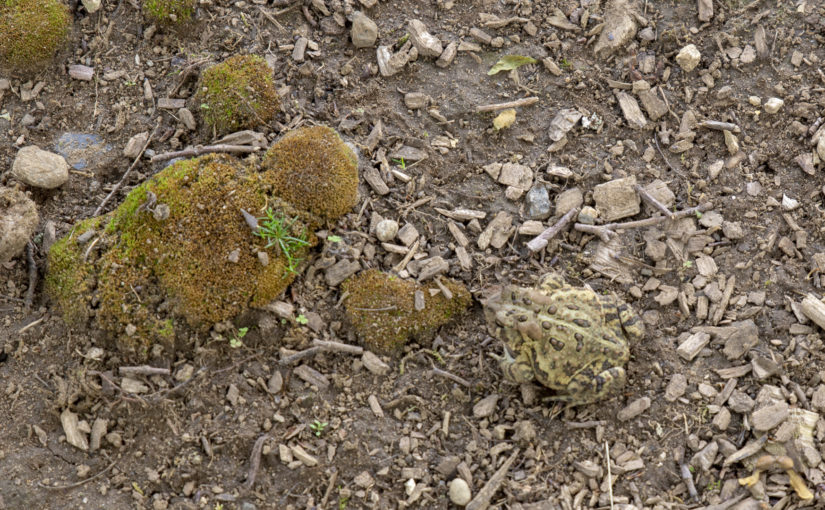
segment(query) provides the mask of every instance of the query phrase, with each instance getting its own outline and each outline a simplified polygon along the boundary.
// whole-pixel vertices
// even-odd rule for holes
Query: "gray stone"
[[[732,411],[743,414],[751,411],[755,404],[754,400],[742,391],[740,390],[734,390],[731,394],[728,400],[728,406]]]
[[[684,395],[687,387],[687,380],[686,375],[679,373],[673,375],[665,391],[665,399],[670,402],[672,402]]]
[[[632,402],[617,413],[617,418],[621,421],[628,421],[640,415],[651,406],[651,399],[648,397],[642,397]]]
[[[761,408],[751,414],[751,421],[755,430],[763,432],[769,431],[779,425],[787,419],[789,412],[789,405],[785,402],[778,402]]]
[[[626,177],[628,178],[617,179],[595,186],[593,194],[593,198],[600,215],[606,222],[610,222],[620,219],[638,214],[640,211],[640,199],[634,188],[636,181],[635,177]]]
[[[739,321],[731,324],[732,333],[726,341],[723,351],[727,358],[732,361],[740,358],[748,351],[759,343],[759,333],[758,328],[752,320],[749,319],[744,321]]]
[[[461,506],[467,505],[471,500],[472,494],[469,486],[466,481],[461,478],[455,478],[450,482],[448,491],[451,502],[456,505]]]
[[[524,165],[513,163],[506,163],[502,165],[498,179],[499,183],[517,188],[525,191],[529,189],[533,181],[533,173],[531,169]]]
[[[8,187],[0,187],[0,264],[7,262],[22,252],[35,231],[39,222],[39,217],[36,204],[22,192]]]
[[[389,365],[384,362],[376,355],[370,351],[365,351],[362,355],[361,361],[366,369],[370,372],[376,375],[384,375],[388,373],[390,369]]]
[[[551,213],[551,205],[548,191],[544,185],[539,184],[532,187],[525,197],[526,207],[526,215],[529,219],[538,220],[543,220],[548,218]]]
[[[695,45],[689,44],[681,49],[677,55],[676,60],[680,67],[686,72],[690,72],[697,67],[701,59],[701,54]]]
[[[731,421],[731,414],[727,407],[722,407],[718,413],[714,417],[712,421],[713,426],[718,430],[723,432],[726,431]]]
[[[473,414],[475,418],[480,419],[490,417],[495,411],[498,403],[499,395],[495,394],[491,394],[478,402],[473,408]]]
[[[376,237],[383,242],[388,242],[394,239],[399,230],[399,225],[395,220],[385,219],[377,223],[375,230]]]
[[[39,188],[50,189],[56,188],[64,184],[68,179],[68,173],[69,165],[61,155],[43,150],[36,146],[28,146],[21,149],[14,160],[11,173],[14,177],[28,185]]]
[[[825,411],[825,385],[820,384],[814,392],[812,396],[812,406],[820,412]]]
[[[442,54],[443,50],[441,43],[438,39],[428,32],[426,26],[419,20],[413,19],[408,22],[408,29],[410,36],[410,40],[421,56],[428,57],[438,57]]]
[[[701,450],[694,455],[691,460],[691,465],[699,467],[704,472],[709,471],[718,452],[718,445],[715,441],[711,441]]]
[[[575,187],[574,188],[568,189],[558,194],[555,200],[555,216],[560,217],[575,208],[583,206],[583,196],[582,192],[579,188]]]
[[[378,27],[376,23],[360,11],[356,11],[353,15],[352,23],[351,38],[353,45],[357,48],[368,48],[374,46],[378,36]]]
[[[455,42],[450,42],[444,49],[439,58],[437,59],[436,64],[437,67],[444,68],[448,67],[453,61],[457,53],[458,44]]]
[[[129,159],[133,159],[139,156],[141,150],[148,140],[149,136],[149,131],[145,131],[136,135],[135,135],[130,138],[123,150],[123,155]]]
[[[187,108],[181,108],[178,112],[178,116],[181,121],[188,130],[193,131],[197,129],[197,123],[191,111]]]

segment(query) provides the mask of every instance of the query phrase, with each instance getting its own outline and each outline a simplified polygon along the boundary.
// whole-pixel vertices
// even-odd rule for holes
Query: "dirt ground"
[[[825,103],[825,6],[813,0],[534,1],[372,0],[252,1],[200,0],[194,20],[180,29],[151,25],[134,0],[106,0],[94,15],[77,6],[69,44],[44,71],[28,76],[0,73],[12,87],[0,96],[0,184],[24,189],[37,204],[42,223],[34,239],[37,275],[33,307],[23,306],[31,275],[25,252],[0,268],[0,509],[115,508],[183,509],[454,508],[461,478],[474,499],[466,508],[784,509],[825,506],[824,418],[825,405],[820,270],[825,268],[823,181],[818,144]],[[122,371],[132,365],[100,332],[68,328],[42,289],[47,260],[42,245],[45,222],[54,222],[58,238],[95,211],[132,162],[121,154],[131,136],[152,132],[148,150],[105,210],[162,167],[147,156],[214,141],[192,99],[200,69],[241,52],[264,56],[271,65],[285,111],[260,130],[271,141],[298,125],[330,125],[360,149],[360,204],[327,232],[342,238],[346,248],[333,253],[319,249],[277,306],[238,319],[231,328],[188,337],[189,348],[149,359],[157,374]],[[513,283],[527,287],[552,268],[571,282],[629,302],[647,326],[644,340],[631,344],[627,383],[621,393],[597,404],[565,409],[541,401],[551,390],[507,383],[493,357],[502,347],[488,332],[479,300],[490,286]],[[383,363],[343,350],[322,351],[292,364],[278,362],[322,340],[361,345],[344,319],[340,291],[324,277],[331,257],[390,271],[404,257],[379,243],[373,228],[379,217],[414,226],[420,236],[419,257],[441,256],[450,264],[446,274],[464,283],[477,299],[468,313]],[[560,219],[551,206],[562,192],[579,189],[584,203],[604,213],[600,196],[634,209],[611,185],[631,175],[673,213],[712,203],[677,219],[593,233],[567,225],[539,252],[528,249],[527,242]],[[9,170],[20,146],[64,151],[73,168],[67,183],[54,191],[17,184]],[[401,52],[413,18],[458,54],[450,61],[420,54],[389,77],[380,72],[375,51],[379,44]],[[529,170],[531,187],[549,190],[549,209],[532,219],[525,189],[495,180],[501,165]],[[771,469],[749,488],[740,484],[760,455],[788,456],[813,499],[802,499],[784,469]],[[357,9],[378,25],[378,39],[374,47],[355,48],[349,38]],[[526,98],[510,127],[494,130],[493,121],[504,108],[476,109]],[[69,444],[64,428],[73,416],[96,443],[84,450]],[[159,108],[160,99],[185,99],[199,126],[187,129],[174,109]],[[531,56],[537,62],[489,76],[489,69],[504,55]],[[664,214],[644,199],[641,208],[615,222],[642,220]],[[501,213],[503,243],[481,242],[486,230]],[[72,63],[95,68],[93,81],[72,79],[66,71]],[[584,116],[559,134],[558,115],[569,108]],[[234,329],[247,327],[241,348],[228,345]],[[683,48],[692,44],[701,56],[693,69]],[[364,179],[366,169],[386,185]],[[486,214],[464,217],[456,209]]]

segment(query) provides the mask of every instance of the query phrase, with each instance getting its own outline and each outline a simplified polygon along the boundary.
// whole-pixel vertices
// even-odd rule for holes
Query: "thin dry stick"
[[[269,434],[263,434],[255,442],[251,453],[249,470],[247,474],[247,479],[244,485],[247,490],[251,489],[254,485],[257,474],[260,464],[262,448],[265,441],[270,437]]]
[[[610,465],[610,458],[608,442],[605,440],[605,451],[607,468],[608,480],[609,497],[610,505],[611,510],[615,509],[614,508],[614,500],[612,486],[613,483]]]
[[[593,234],[598,236],[605,242],[609,241],[610,237],[617,234],[613,230],[624,230],[632,228],[641,228],[655,225],[663,222],[669,219],[677,219],[710,209],[714,206],[711,202],[707,202],[698,206],[675,212],[670,217],[662,216],[657,216],[641,220],[633,221],[622,223],[611,223],[603,225],[591,225],[576,223],[573,227],[579,231]]]
[[[42,317],[32,322],[18,330],[18,334],[21,334],[31,328],[42,322],[45,318],[45,316]]]
[[[33,302],[35,289],[37,282],[37,278],[38,274],[36,262],[34,256],[34,245],[30,240],[26,246],[26,250],[28,265],[28,276],[29,284],[25,294],[24,305],[25,310],[29,310]]]
[[[251,153],[260,150],[260,147],[241,145],[231,145],[219,144],[217,145],[203,146],[199,145],[192,148],[159,154],[152,157],[150,161],[153,163],[164,161],[180,157],[196,157],[203,154],[220,152],[229,153]]]
[[[479,491],[477,495],[465,506],[465,510],[480,510],[488,508],[493,495],[497,492],[504,480],[505,476],[520,452],[517,447],[510,456]]]
[[[659,144],[658,137],[654,134],[653,138],[657,149],[663,159],[670,170],[676,172],[676,170],[670,163],[663,152]]]
[[[311,347],[309,348],[298,352],[298,353],[291,355],[278,361],[279,365],[284,366],[292,364],[305,358],[313,356],[324,349],[320,347]]]
[[[538,97],[533,96],[508,102],[495,104],[480,105],[476,107],[476,113],[491,112],[511,108],[533,105],[539,101]]]
[[[451,380],[461,385],[466,387],[470,387],[471,383],[464,379],[459,376],[453,374],[449,372],[443,370],[436,367],[432,367],[431,372],[432,374],[441,376]]]
[[[72,484],[66,485],[52,486],[44,484],[38,481],[38,486],[42,488],[53,490],[62,490],[75,488],[83,485],[98,478],[110,470],[116,464],[117,460],[114,460],[105,468],[94,476],[90,477],[78,482]]]
[[[644,200],[657,209],[665,214],[668,218],[671,218],[673,214],[671,211],[648,192],[640,185],[634,185],[634,189],[641,197]]]
[[[694,500],[698,498],[698,493],[693,480],[692,474],[690,471],[689,467],[685,462],[680,465],[680,471],[681,477],[685,483],[687,487],[690,497]]]
[[[566,428],[573,430],[580,429],[595,428],[599,426],[605,426],[608,422],[604,420],[596,420],[598,421],[574,422],[565,422]]]
[[[552,226],[527,243],[528,249],[532,252],[536,252],[544,248],[552,238],[559,234],[569,224],[573,217],[577,215],[579,211],[578,206],[566,213]]]
[[[327,504],[331,495],[333,489],[337,480],[338,475],[338,471],[334,471],[330,477],[326,491],[320,505],[320,508],[327,508]]]
[[[124,376],[145,375],[170,375],[170,370],[167,368],[155,367],[145,365],[141,366],[127,366],[119,367],[119,373]]]
[[[114,196],[123,184],[128,176],[138,163],[151,142],[161,123],[159,118],[154,128],[141,150],[125,173],[124,173],[119,182],[115,185],[111,191],[104,199],[94,212],[92,216],[99,216],[107,202]]]
[[[328,341],[317,339],[313,339],[313,346],[321,348],[326,351],[338,352],[342,352],[355,355],[359,355],[363,354],[364,348],[359,346],[332,341]]]

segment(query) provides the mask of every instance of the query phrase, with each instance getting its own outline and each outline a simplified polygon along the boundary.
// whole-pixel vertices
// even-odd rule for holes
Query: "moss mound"
[[[206,123],[221,134],[242,129],[251,129],[271,121],[280,108],[280,98],[275,88],[270,69],[261,57],[248,55],[237,55],[205,70],[202,76],[199,90],[196,99],[200,105],[201,113]]]
[[[5,64],[16,70],[24,71],[36,69],[52,58],[59,47],[66,40],[71,24],[71,19],[68,7],[58,0],[0,0],[0,57]]]
[[[404,280],[392,275],[371,269],[350,278],[342,284],[342,290],[349,294],[345,304],[346,317],[364,341],[366,347],[377,352],[386,353],[397,352],[411,338],[420,339],[430,336],[441,326],[457,315],[465,311],[471,303],[471,297],[467,289],[460,283],[447,279],[442,282],[453,295],[449,300],[442,292],[434,293],[440,288],[434,283],[420,285],[410,280]],[[423,292],[425,303],[424,309],[419,311],[414,308],[414,293],[419,290]]]
[[[115,333],[118,346],[128,351],[144,352],[153,342],[172,342],[175,333],[169,318],[182,316],[193,329],[204,331],[216,323],[236,316],[252,306],[264,305],[277,297],[292,281],[298,273],[287,269],[289,265],[284,257],[266,246],[266,240],[254,235],[244,219],[241,208],[261,217],[267,207],[291,219],[290,234],[305,237],[308,243],[295,250],[293,257],[304,258],[317,241],[309,228],[316,220],[267,194],[266,175],[232,157],[211,155],[175,163],[130,192],[123,204],[106,216],[88,220],[52,247],[47,288],[59,303],[68,320],[79,321],[93,314],[95,326]],[[77,244],[77,236],[90,228],[95,230],[100,253]],[[262,262],[258,252],[267,254],[268,263]]]
[[[358,170],[356,156],[333,129],[323,126],[298,129],[286,134],[267,151],[262,164],[263,168],[271,172],[274,186],[274,193],[301,209],[309,211],[325,219],[335,219],[350,211],[357,202]]]
[[[161,24],[169,24],[182,23],[190,19],[193,15],[197,0],[145,0],[144,5],[144,10],[148,17]]]

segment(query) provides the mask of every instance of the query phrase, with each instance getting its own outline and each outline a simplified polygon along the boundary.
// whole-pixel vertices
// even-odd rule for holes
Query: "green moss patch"
[[[460,283],[447,279],[442,282],[453,295],[448,299],[435,283],[420,285],[410,280],[404,280],[392,275],[372,269],[360,273],[342,283],[342,290],[349,295],[345,303],[346,317],[362,339],[367,348],[382,353],[396,353],[410,338],[421,339],[431,336],[436,330],[467,309],[471,302],[471,297],[467,289]],[[423,292],[425,303],[424,310],[415,310],[414,293],[419,290]]]
[[[178,24],[187,21],[193,16],[197,0],[145,0],[144,5],[144,10],[148,17],[157,22],[163,24]]]
[[[248,55],[237,55],[207,69],[203,72],[196,100],[199,104],[201,113],[206,123],[220,133],[252,128],[269,123],[280,109],[280,99],[275,88],[270,69],[261,57]]]
[[[263,168],[272,173],[273,192],[298,208],[309,211],[323,218],[332,219],[339,217],[352,209],[357,201],[358,172],[356,156],[333,129],[323,126],[298,129],[286,134],[267,151],[262,164]]]
[[[16,70],[23,71],[36,70],[53,57],[57,50],[65,41],[71,26],[71,18],[67,6],[57,0],[0,0],[0,57],[5,64]]]

